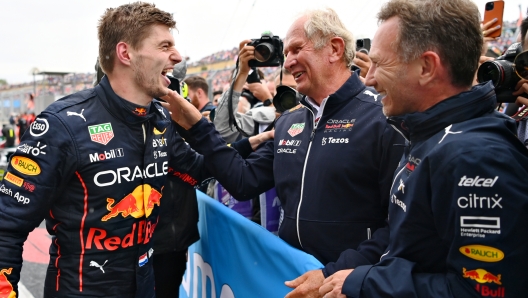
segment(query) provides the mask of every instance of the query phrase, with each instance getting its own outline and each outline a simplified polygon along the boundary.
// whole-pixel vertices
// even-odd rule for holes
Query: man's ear
[[[127,43],[123,42],[119,42],[116,46],[116,60],[123,64],[128,65],[132,64],[131,63],[131,55],[130,51],[131,49],[129,45]]]
[[[442,66],[440,57],[436,52],[430,51],[425,51],[418,60],[416,66],[420,67],[419,80],[420,85],[424,86],[431,82],[437,78],[441,71],[446,71],[445,67]]]
[[[331,53],[330,57],[330,61],[331,63],[335,63],[337,61],[341,60],[344,54],[345,48],[345,44],[344,40],[340,37],[337,37],[337,36],[330,39]]]

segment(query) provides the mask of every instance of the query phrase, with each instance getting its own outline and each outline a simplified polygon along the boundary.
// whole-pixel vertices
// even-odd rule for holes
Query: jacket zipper
[[[142,123],[142,127],[144,140],[144,145],[146,142],[146,136],[145,125],[146,124]]]
[[[304,181],[308,159],[316,129],[319,122],[315,123],[315,116],[312,110],[308,108],[307,108],[310,112],[312,115],[313,125],[313,129],[310,136],[309,146],[307,152],[304,163],[302,175],[301,180],[301,190],[299,204],[298,203],[297,213],[296,224],[298,240],[301,247],[302,249],[303,247],[302,243],[301,241],[299,227],[299,223],[300,209],[302,204],[304,189]],[[323,113],[324,111],[324,106],[323,108]],[[322,117],[322,113],[321,113],[321,119]]]

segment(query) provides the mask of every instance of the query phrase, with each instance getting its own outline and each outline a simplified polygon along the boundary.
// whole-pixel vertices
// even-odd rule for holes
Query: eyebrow
[[[174,43],[172,41],[168,40],[164,40],[160,42],[159,45],[162,45],[166,43],[170,45],[170,46],[174,46]]]

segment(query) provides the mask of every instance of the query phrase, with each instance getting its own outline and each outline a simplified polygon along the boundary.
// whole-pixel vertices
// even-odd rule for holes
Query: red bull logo
[[[485,285],[483,285],[477,284],[475,287],[476,291],[482,296],[485,297],[505,297],[505,288],[503,287],[498,287],[497,289],[493,289]]]
[[[147,184],[143,184],[136,187],[133,192],[127,195],[114,205],[116,200],[112,198],[107,198],[107,210],[111,212],[101,218],[102,221],[107,221],[112,218],[117,217],[120,213],[123,218],[130,216],[136,218],[140,218],[144,216],[149,217],[155,205],[160,206],[161,193]]]
[[[12,268],[8,268],[10,269],[1,269],[0,272],[0,298],[15,298],[16,294],[14,290],[12,285],[7,278],[6,274],[11,274],[12,270]]]
[[[465,278],[469,278],[478,282],[479,283],[494,283],[498,285],[502,285],[501,280],[501,274],[495,275],[490,272],[489,272],[484,269],[466,270],[466,268],[463,268],[463,277]]]
[[[88,233],[85,248],[88,250],[93,249],[112,251],[122,248],[132,247],[137,244],[147,244],[151,239],[156,226],[157,222],[154,223],[146,220],[142,220],[136,223],[133,223],[130,232],[123,237],[109,235],[105,229],[95,228],[90,228]]]
[[[135,108],[134,113],[139,116],[144,116],[148,113],[147,112],[146,108]]]

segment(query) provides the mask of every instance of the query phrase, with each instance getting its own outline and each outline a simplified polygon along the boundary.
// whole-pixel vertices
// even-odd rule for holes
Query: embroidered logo
[[[289,135],[293,137],[299,134],[304,130],[305,124],[306,123],[295,123],[297,124],[293,124],[288,131],[287,131]]]
[[[92,141],[105,145],[109,143],[109,142],[114,136],[114,134],[112,128],[111,123],[103,123],[105,124],[101,124],[90,126],[88,126],[88,128],[90,135]]]
[[[84,108],[83,110],[82,108],[81,113],[71,112],[72,111],[67,111],[67,116],[77,116],[81,118],[86,122],[86,120],[84,116],[83,115]]]

